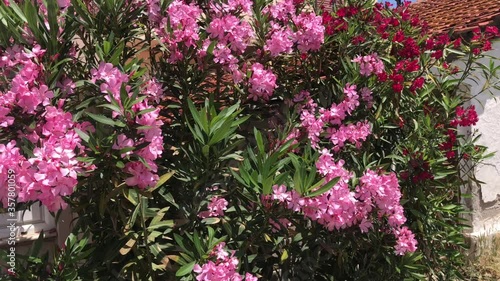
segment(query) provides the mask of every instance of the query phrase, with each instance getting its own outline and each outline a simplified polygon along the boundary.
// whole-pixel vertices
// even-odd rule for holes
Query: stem
[[[144,200],[143,196],[139,193],[139,202],[141,210],[140,209],[140,214],[141,222],[143,229],[143,236],[145,247],[147,262],[149,263],[148,268],[151,272],[151,280],[154,281],[156,280],[156,275],[152,267],[152,263],[153,263],[150,251],[149,252],[148,237],[148,231],[146,226],[145,217],[145,207]]]

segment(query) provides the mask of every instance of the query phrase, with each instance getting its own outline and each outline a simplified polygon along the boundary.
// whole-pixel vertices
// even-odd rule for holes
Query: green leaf
[[[163,174],[159,179],[156,185],[153,189],[153,190],[161,186],[171,178],[175,173],[175,171],[170,171],[170,172]]]
[[[85,113],[91,118],[100,123],[112,126],[115,126],[115,121],[109,118],[99,114],[95,114],[88,112]]]
[[[76,133],[79,135],[82,140],[88,143],[90,138],[90,136],[86,133],[77,128],[74,128]]]
[[[215,217],[211,217],[209,218],[205,218],[201,221],[204,223],[208,225],[216,224],[220,222],[222,220],[219,218]]]
[[[199,235],[197,231],[194,231],[193,238],[193,242],[197,251],[199,255],[199,256],[203,256],[204,252]]]
[[[180,269],[176,272],[176,276],[179,277],[184,276],[192,272],[193,269],[195,264],[195,261],[193,261],[191,262],[186,264],[179,268]]]
[[[122,110],[119,106],[112,104],[103,104],[96,106],[99,107],[103,107],[113,110],[115,112],[119,113],[120,115],[123,114]]]
[[[336,177],[315,191],[314,191],[307,195],[307,197],[314,197],[320,195],[329,190],[336,184],[337,184],[340,179],[340,177]]]
[[[262,135],[254,126],[254,133],[258,148],[259,152],[262,154],[266,153],[265,152],[264,142],[263,141]]]
[[[286,249],[284,249],[282,254],[280,258],[281,263],[282,262],[288,259],[288,253]]]

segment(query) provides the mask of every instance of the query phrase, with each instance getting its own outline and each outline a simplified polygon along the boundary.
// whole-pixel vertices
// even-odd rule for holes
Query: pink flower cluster
[[[292,48],[294,43],[293,40],[293,31],[288,27],[282,27],[277,24],[272,24],[272,29],[269,33],[264,48],[265,51],[269,51],[272,57],[275,57],[283,53],[287,54],[292,52]]]
[[[334,146],[334,151],[338,152],[344,147],[346,142],[350,142],[355,144],[356,148],[360,148],[362,144],[371,133],[371,129],[370,125],[367,120],[363,122],[358,122],[355,124],[344,125],[340,125],[338,129],[332,128],[327,128],[327,137]]]
[[[234,252],[230,255],[224,248],[226,243],[222,242],[215,247],[212,254],[215,258],[215,262],[211,260],[201,266],[197,264],[194,267],[193,271],[197,273],[196,280],[200,281],[257,281],[258,278],[247,272],[244,277],[236,271],[239,263],[238,259],[234,256]]]
[[[30,50],[25,50],[20,45],[15,45],[7,48],[2,53],[0,50],[0,73],[5,77],[14,77],[9,81],[9,85],[0,85],[6,88],[10,86],[10,90],[5,93],[0,92],[0,127],[6,128],[13,124],[15,118],[10,115],[13,109],[18,108],[23,113],[34,115],[41,107],[49,105],[50,101],[53,97],[53,92],[49,90],[47,86],[39,81],[43,73],[42,66],[37,62],[46,52],[37,45]]]
[[[358,149],[364,140],[371,134],[371,129],[368,121],[360,122],[353,124],[344,125],[342,122],[359,106],[359,95],[356,90],[356,85],[351,85],[347,83],[344,89],[345,98],[340,104],[332,104],[329,109],[321,108],[317,109],[317,104],[312,101],[309,97],[309,93],[306,94],[307,97],[305,106],[300,107],[301,113],[300,117],[302,126],[307,130],[309,139],[313,148],[318,148],[318,144],[322,135],[325,131],[324,126],[331,126],[326,129],[326,136],[334,146],[333,148],[336,152],[343,148],[347,141],[354,143]],[[367,88],[362,88],[362,100],[367,103],[367,107],[371,107],[372,103],[371,91]],[[319,116],[315,117],[318,110]],[[334,126],[338,126],[336,129]]]
[[[41,127],[40,147],[36,147],[33,151],[34,157],[27,160],[32,166],[27,172],[26,177],[22,178],[19,182],[23,188],[23,192],[19,194],[19,200],[24,201],[29,201],[40,200],[49,210],[53,211],[67,207],[62,198],[62,196],[67,196],[72,194],[74,187],[78,184],[77,175],[84,171],[85,166],[76,159],[77,155],[74,149],[84,150],[80,143],[81,139],[77,134],[74,129],[76,125],[72,120],[72,115],[59,108],[51,107],[47,107],[45,115],[45,124]],[[38,138],[35,131],[30,139]]]
[[[32,157],[25,158],[16,147],[16,140],[11,140],[7,146],[3,145],[0,148],[0,158],[2,162],[0,169],[2,175],[7,174],[5,169],[13,169],[16,173],[18,202],[25,202],[38,200],[50,210],[54,211],[67,207],[62,197],[71,195],[77,183],[77,175],[90,171],[95,168],[77,160],[77,156],[82,156],[85,150],[81,145],[81,140],[74,128],[93,130],[86,124],[78,124],[74,122],[72,114],[63,110],[65,100],[59,99],[56,107],[52,105],[53,92],[43,83],[44,69],[39,63],[45,52],[36,44],[30,51],[16,45],[7,49],[0,55],[0,68],[5,77],[11,77],[3,87],[8,90],[7,93],[0,92],[0,126],[6,128],[12,126],[16,118],[23,124],[26,116],[35,116],[37,124],[34,128],[25,126],[23,131],[17,131],[17,138],[25,138],[35,146],[32,152]],[[0,199],[5,205],[5,190],[1,190]],[[8,115],[13,111],[16,112],[16,117]],[[78,155],[75,151],[80,151]]]
[[[227,200],[218,196],[213,196],[210,201],[207,207],[207,209],[209,210],[200,212],[198,215],[201,218],[215,217],[219,217],[224,216],[224,211],[227,210],[228,203]]]
[[[284,22],[288,21],[289,19],[295,15],[295,5],[293,4],[293,0],[281,0],[271,5],[267,6],[263,9],[263,13],[268,15],[273,19]]]
[[[415,252],[417,249],[417,244],[418,244],[413,233],[406,227],[403,227],[398,230],[395,230],[394,232],[397,238],[397,240],[395,248],[395,253],[399,255],[403,255],[408,252]]]
[[[252,75],[249,81],[250,87],[249,91],[250,93],[248,97],[250,99],[257,100],[260,98],[267,101],[271,97],[273,93],[275,88],[277,87],[276,82],[276,75],[269,70],[265,70],[263,65],[259,63],[254,63],[252,66]]]
[[[360,183],[353,191],[348,184],[353,174],[343,167],[345,163],[342,159],[335,161],[331,150],[325,148],[320,151],[321,155],[316,163],[317,172],[328,182],[338,177],[340,179],[331,189],[316,197],[304,197],[295,191],[287,191],[286,186],[274,186],[271,198],[282,203],[290,210],[303,213],[305,217],[324,226],[329,230],[341,229],[357,225],[362,232],[368,232],[372,225],[374,215],[381,222],[387,220],[390,232],[396,236],[397,244],[395,249],[397,254],[403,254],[408,251],[415,251],[417,243],[412,233],[406,228],[402,228],[406,220],[404,215],[403,208],[400,204],[401,194],[397,178],[394,173],[386,175],[367,170],[360,179]],[[357,86],[347,83],[344,88],[344,100],[338,104],[333,104],[329,109],[319,108],[312,100],[309,93],[304,91],[294,97],[293,101],[298,103],[302,127],[307,130],[309,140],[314,148],[319,149],[319,143],[322,137],[326,137],[329,141],[331,149],[337,153],[344,148],[346,142],[352,142],[358,149],[371,133],[370,125],[367,120],[349,124],[344,123],[346,118],[351,115],[358,106],[360,97],[357,91]],[[364,87],[361,91],[361,100],[367,103],[367,107],[371,107],[373,101],[370,89]]]
[[[322,17],[317,15],[312,12],[302,12],[297,15],[295,6],[292,0],[284,0],[265,7],[263,13],[268,15],[271,19],[270,24],[271,28],[267,35],[267,40],[263,50],[269,51],[272,56],[277,56],[282,53],[290,53],[294,44],[296,44],[299,51],[303,53],[310,51],[316,51],[320,49],[321,45],[324,41],[324,36],[325,28],[322,23]]]
[[[76,148],[81,151],[85,150],[80,144],[81,140],[74,130],[78,125],[73,122],[71,114],[54,107],[47,107],[44,119],[39,127],[29,135],[24,135],[37,146],[33,150],[33,157],[27,159],[19,153],[19,148],[15,148],[16,141],[12,140],[7,146],[0,146],[0,158],[4,164],[0,164],[0,170],[4,175],[3,170],[12,169],[16,172],[18,202],[39,201],[51,211],[55,211],[66,208],[66,204],[62,197],[71,195],[77,183],[77,176],[94,169],[95,167],[78,161],[76,156],[83,156],[75,154]],[[1,199],[4,204],[6,199],[3,189],[0,193]]]
[[[26,166],[26,163],[29,167],[29,164],[26,160],[20,153],[20,149],[16,145],[16,141],[13,140],[6,144],[0,144],[0,181],[2,182],[2,186],[0,189],[0,202],[5,208],[7,205],[9,196],[8,195],[8,186],[5,184],[8,183],[9,168],[13,170],[16,176],[16,194],[19,194],[21,190],[19,184],[17,183],[20,175],[21,168]]]
[[[384,65],[376,53],[374,53],[369,55],[363,56],[358,56],[354,59],[351,61],[358,63],[360,66],[360,74],[364,76],[369,76],[372,74],[380,74],[384,72]]]
[[[154,186],[158,180],[156,160],[163,153],[163,138],[161,128],[163,122],[158,120],[159,114],[159,109],[154,109],[153,104],[159,101],[162,94],[162,90],[160,85],[156,80],[152,79],[142,85],[141,94],[146,97],[143,101],[137,103],[132,106],[132,110],[137,114],[135,120],[129,120],[140,126],[137,132],[138,137],[133,138],[124,134],[118,135],[115,143],[112,148],[116,150],[120,150],[138,146],[142,144],[147,143],[145,147],[137,151],[129,150],[121,153],[121,157],[128,159],[133,155],[139,156],[144,160],[146,164],[140,161],[132,161],[125,164],[124,171],[132,176],[125,180],[126,184],[130,186],[137,186],[142,189]],[[91,70],[92,78],[93,82],[101,81],[100,88],[103,93],[107,93],[106,100],[111,102],[111,98],[117,101],[121,108],[122,112],[112,111],[113,118],[123,114],[124,109],[120,97],[120,91],[124,85],[128,97],[132,97],[131,87],[126,85],[129,77],[111,64],[102,62],[98,69]],[[146,113],[139,113],[144,110]]]
[[[167,7],[167,16],[163,17],[160,14],[160,5],[158,0],[150,0],[148,4],[148,14],[151,16],[150,21],[156,26],[155,31],[157,34],[168,47],[170,52],[169,62],[174,63],[184,58],[183,48],[187,48],[196,47],[196,44],[199,39],[199,31],[200,27],[198,21],[202,13],[201,9],[196,5],[192,3],[189,5],[180,0],[175,0]]]
[[[121,108],[122,112],[113,111],[113,117],[115,118],[119,115],[123,115],[123,107],[120,95],[121,87],[128,82],[129,78],[127,74],[122,73],[119,69],[115,68],[111,63],[100,62],[98,69],[92,69],[91,72],[92,78],[91,80],[94,84],[98,81],[102,82],[99,85],[102,93],[107,94],[105,98],[109,103],[113,99],[118,102]],[[128,91],[131,89],[128,87]],[[129,98],[131,95],[129,93]]]
[[[372,227],[372,212],[377,209],[377,217],[387,219],[391,231],[395,236],[397,241],[396,250],[397,254],[403,254],[408,251],[415,252],[417,242],[411,232],[406,227],[402,227],[406,220],[400,201],[401,195],[397,178],[394,173],[387,175],[380,175],[368,169],[360,179],[360,184],[352,192],[348,184],[352,176],[350,172],[343,168],[344,160],[335,162],[328,150],[324,148],[316,164],[319,174],[323,176],[326,182],[336,178],[340,179],[331,189],[316,197],[303,197],[295,191],[287,191],[286,186],[274,186],[271,198],[284,204],[290,210],[303,213],[306,218],[315,221],[324,226],[330,231],[342,229],[356,225],[364,232],[368,232]]]
[[[236,54],[242,54],[255,36],[253,29],[248,22],[237,17],[234,15],[230,14],[215,18],[211,21],[207,31],[211,38],[218,41],[217,48],[228,48]],[[215,59],[219,58],[214,54]],[[235,62],[229,61],[230,64]]]
[[[300,13],[293,21],[298,30],[294,33],[294,41],[297,42],[298,46],[297,48],[303,53],[307,53],[309,51],[314,51],[319,50],[324,41],[324,34],[325,28],[322,24],[322,17],[318,16],[313,13]]]

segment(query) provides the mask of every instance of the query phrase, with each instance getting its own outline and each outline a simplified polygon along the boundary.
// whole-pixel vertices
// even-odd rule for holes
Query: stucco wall
[[[477,166],[473,171],[476,178],[483,183],[471,182],[464,189],[472,194],[472,199],[467,199],[466,203],[470,209],[471,213],[470,217],[472,229],[470,234],[473,236],[486,236],[490,234],[500,232],[500,90],[491,89],[484,92],[486,80],[481,70],[477,70],[472,73],[472,78],[465,80],[470,89],[470,95],[474,98],[469,102],[475,106],[479,116],[479,121],[476,125],[466,129],[481,134],[478,144],[488,147],[488,152],[495,152],[495,155]],[[495,66],[500,66],[500,39],[492,43],[494,49],[486,54],[497,58],[493,60]],[[490,58],[484,58],[480,62],[489,66]],[[488,81],[491,83],[496,83],[500,86],[498,79]]]

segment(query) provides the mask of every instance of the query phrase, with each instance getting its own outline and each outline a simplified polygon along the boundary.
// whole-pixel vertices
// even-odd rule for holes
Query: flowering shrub
[[[75,246],[74,236],[67,240],[71,250],[60,252],[50,264],[42,266],[31,258],[21,263],[14,279],[28,281],[40,276],[48,280],[71,276],[87,280],[113,278],[120,280],[392,280],[458,277],[464,245],[459,186],[471,176],[461,171],[461,161],[474,165],[484,159],[485,148],[475,145],[476,139],[462,135],[457,128],[474,125],[479,117],[460,87],[473,67],[483,68],[487,79],[496,79],[496,70],[475,62],[490,46],[489,40],[499,33],[492,27],[474,31],[471,40],[429,34],[425,25],[404,6],[393,9],[372,1],[333,1],[329,10],[308,1],[277,0],[165,1],[46,0],[0,2],[1,26],[5,32],[0,35],[0,140],[0,180],[9,168],[16,172],[19,209],[39,201],[54,213],[69,207],[78,217],[73,229],[74,234],[90,238]],[[451,63],[451,59],[467,60],[463,69]],[[0,189],[1,204],[6,205],[6,189]],[[68,251],[82,258],[79,263],[69,258]]]

